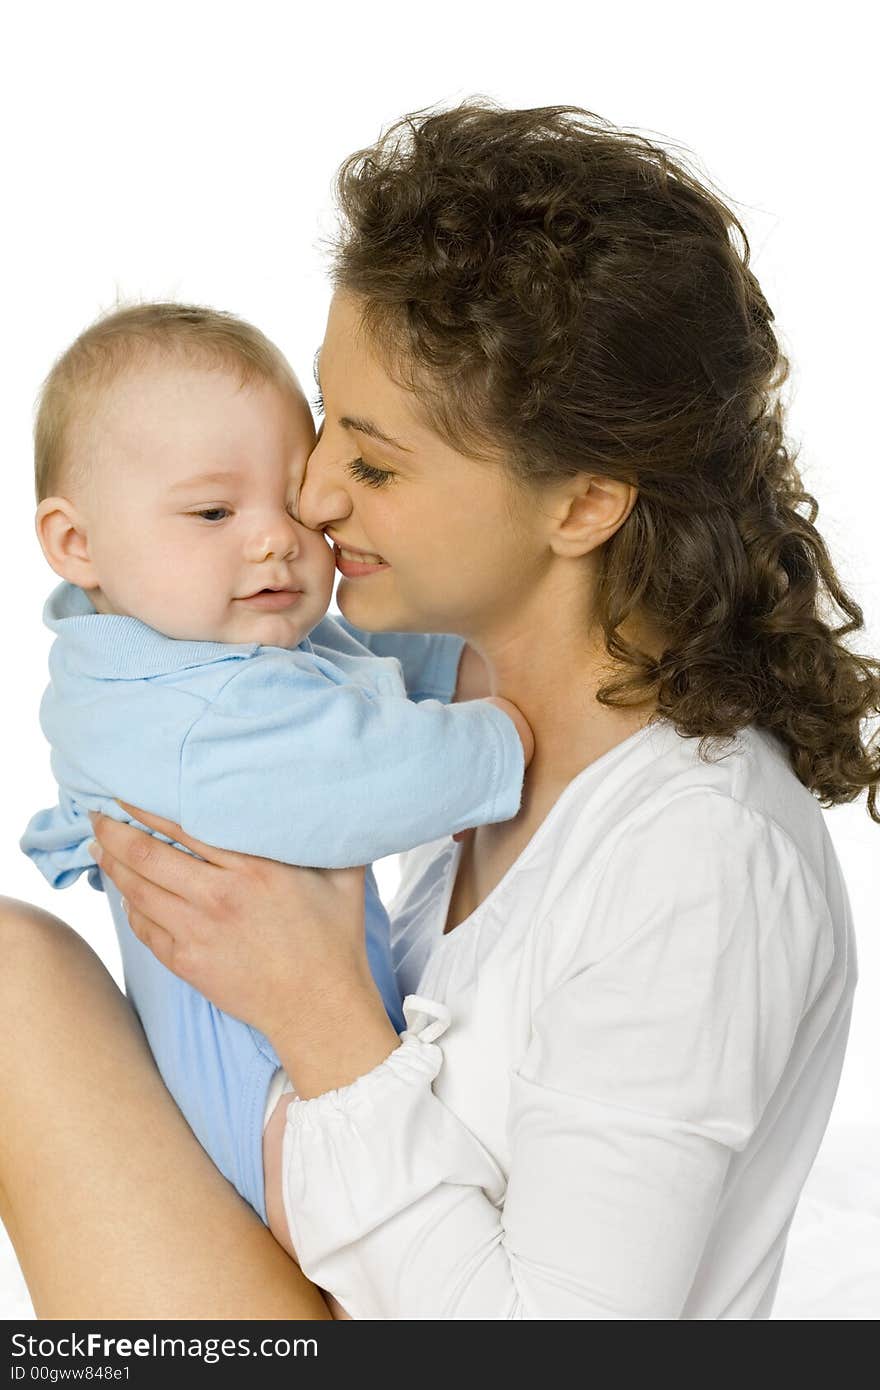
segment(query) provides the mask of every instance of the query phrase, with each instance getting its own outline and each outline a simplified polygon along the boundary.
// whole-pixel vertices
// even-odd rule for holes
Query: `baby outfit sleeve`
[[[447,704],[455,693],[459,663],[465,643],[463,638],[449,634],[433,634],[368,632],[357,628],[340,616],[333,620],[361,644],[377,656],[395,658],[400,662],[407,695],[412,700],[418,702],[427,699],[437,699]]]
[[[455,1025],[455,1005],[407,996],[401,1044],[383,1063],[343,1088],[289,1105],[283,1153],[285,1208],[302,1269],[358,1319],[678,1319],[693,1281],[733,1154],[747,1145],[782,1074],[798,1027],[832,965],[833,945],[828,906],[795,846],[774,823],[724,796],[703,790],[668,803],[659,822],[634,827],[611,851],[585,923],[575,883],[540,926],[555,962],[533,1016],[530,1044],[509,1070],[508,1173],[432,1088],[444,1064],[442,1032]]]
[[[328,868],[358,866],[474,825],[510,819],[519,810],[524,770],[523,749],[514,724],[497,708],[481,700],[446,706],[436,698],[414,703],[401,693],[380,693],[356,683],[334,683],[312,665],[285,660],[268,668],[266,663],[246,663],[191,726],[182,744],[179,777],[179,822],[188,833],[210,844],[305,866]]]
[[[92,888],[103,891],[99,867],[86,849],[92,834],[84,838],[82,816],[70,795],[63,788],[59,790],[59,800],[56,806],[38,811],[31,818],[19,842],[19,846],[41,872],[53,888],[62,889],[70,886],[85,872]]]

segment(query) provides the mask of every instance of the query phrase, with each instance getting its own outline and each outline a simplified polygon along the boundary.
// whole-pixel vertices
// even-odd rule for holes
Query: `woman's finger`
[[[95,838],[106,858],[106,870],[118,885],[117,864],[133,871],[139,878],[190,902],[204,902],[224,872],[217,864],[202,861],[132,825],[98,813],[90,813]],[[105,869],[105,860],[101,859],[101,866]]]
[[[113,881],[128,905],[126,910],[131,921],[130,908],[157,923],[162,923],[165,931],[173,935],[175,928],[182,931],[189,908],[185,900],[116,858],[102,846],[99,861],[102,871]],[[142,831],[136,831],[146,839],[152,839]]]
[[[127,903],[126,914],[133,933],[154,955],[167,969],[174,970],[175,942],[168,932]]]
[[[204,843],[186,833],[179,824],[119,800],[116,802],[132,818],[175,841],[210,863],[224,865],[239,857],[234,853]]]

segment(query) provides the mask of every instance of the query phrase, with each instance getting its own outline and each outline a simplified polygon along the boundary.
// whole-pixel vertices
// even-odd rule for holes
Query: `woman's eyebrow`
[[[410,453],[414,451],[403,444],[382,432],[373,422],[361,417],[354,417],[344,416],[339,419],[340,426],[357,431],[403,452]]]
[[[342,427],[354,430],[403,452],[412,453],[414,451],[381,431],[373,422],[362,417],[342,416],[339,421]],[[319,361],[321,350],[320,346],[314,354],[313,365],[313,374],[315,382],[320,392],[321,386],[319,371]]]

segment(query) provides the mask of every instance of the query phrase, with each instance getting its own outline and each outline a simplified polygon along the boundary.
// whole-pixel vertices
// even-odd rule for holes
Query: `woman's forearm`
[[[309,1005],[298,1008],[290,1018],[269,1031],[269,1037],[300,1098],[305,1100],[348,1085],[380,1064],[400,1045],[400,1039],[389,1019],[381,997],[371,978],[364,980],[355,978],[342,982],[334,980],[311,990]]]

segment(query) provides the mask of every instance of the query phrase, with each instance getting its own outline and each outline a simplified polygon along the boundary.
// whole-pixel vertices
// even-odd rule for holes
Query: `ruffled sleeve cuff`
[[[436,1040],[450,1025],[449,1011],[443,1004],[410,994],[402,1005],[407,1025],[398,1048],[372,1070],[343,1087],[306,1100],[296,1099],[288,1107],[282,1159],[284,1205],[292,1237],[304,1272],[321,1284],[324,1262],[413,1205],[443,1182],[482,1187],[494,1205],[502,1202],[506,1183],[495,1160],[458,1118],[434,1094],[431,1086],[442,1065],[443,1053]]]

